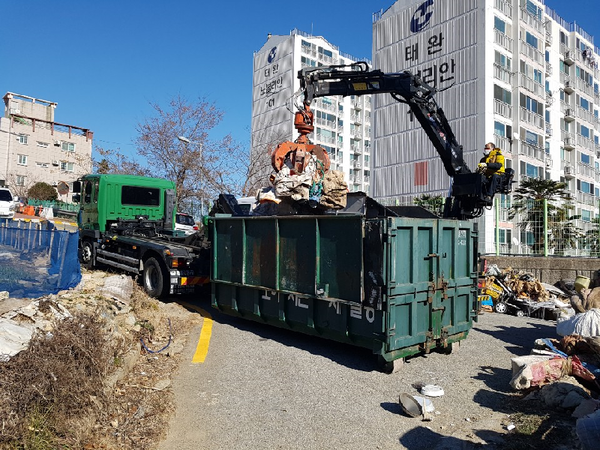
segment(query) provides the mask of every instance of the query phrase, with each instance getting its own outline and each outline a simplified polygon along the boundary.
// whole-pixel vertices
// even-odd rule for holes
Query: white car
[[[13,197],[10,191],[6,188],[0,188],[0,218],[6,218],[11,219],[14,217],[16,205]]]
[[[199,228],[192,216],[184,213],[176,213],[176,217],[175,230],[182,231],[187,235],[190,235],[198,232]]]

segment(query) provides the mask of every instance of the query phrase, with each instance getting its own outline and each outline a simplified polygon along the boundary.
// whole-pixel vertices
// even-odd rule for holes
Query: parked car
[[[194,219],[191,215],[183,213],[176,213],[176,217],[175,230],[183,231],[186,235],[190,235],[196,233],[199,229],[199,228]]]
[[[16,205],[13,196],[10,191],[6,188],[0,188],[0,218],[7,218],[11,219],[14,217]]]

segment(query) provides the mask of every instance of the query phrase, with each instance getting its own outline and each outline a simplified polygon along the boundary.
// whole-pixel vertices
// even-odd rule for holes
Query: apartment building
[[[8,186],[15,195],[26,196],[28,189],[37,182],[45,182],[57,187],[61,187],[59,195],[60,200],[68,200],[68,192],[65,192],[64,186],[69,184],[83,174],[92,171],[92,148],[93,132],[86,128],[55,122],[55,111],[57,103],[9,92],[4,97],[4,113],[0,120],[0,186]]]
[[[314,36],[294,29],[289,35],[270,35],[261,49],[254,54],[253,65],[253,92],[251,134],[251,152],[253,163],[261,166],[250,175],[266,182],[272,170],[269,155],[279,142],[297,140],[298,134],[293,125],[295,108],[292,102],[294,94],[300,86],[297,76],[299,70],[306,67],[318,67],[326,65],[350,64],[359,60],[354,57],[344,53],[321,36]],[[350,190],[367,192],[370,187],[371,125],[371,96],[330,96],[316,99],[311,105],[315,118],[315,131],[308,136],[311,142],[325,148],[331,159],[331,168],[343,171]]]
[[[598,217],[600,163],[599,124],[600,93],[598,86],[599,51],[592,36],[573,23],[566,22],[540,0],[464,0],[458,1],[398,0],[388,9],[374,16],[373,31],[373,66],[386,72],[411,71],[442,91],[436,96],[463,147],[466,162],[473,170],[481,157],[484,144],[492,140],[505,153],[507,166],[515,170],[517,183],[529,177],[565,181],[575,201],[575,214],[582,216],[577,225],[584,230],[589,229],[593,218]],[[384,204],[405,204],[421,194],[447,194],[450,181],[434,149],[416,123],[409,122],[406,107],[385,96],[374,96],[373,103],[372,195]],[[524,253],[529,240],[528,231],[520,229],[507,215],[512,196],[498,196],[494,208],[481,217],[480,232],[481,252]]]

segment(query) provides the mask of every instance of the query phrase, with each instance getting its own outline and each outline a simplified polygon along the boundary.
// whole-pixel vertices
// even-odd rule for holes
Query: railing
[[[541,147],[535,146],[526,142],[521,141],[519,147],[519,154],[543,161],[545,158],[545,151]]]
[[[522,73],[520,73],[520,86],[541,97],[544,97],[544,86],[533,79]]]
[[[593,140],[584,136],[580,134],[577,134],[576,143],[580,146],[592,151],[595,151],[595,144]]]
[[[538,32],[542,35],[545,31],[545,29],[542,21],[538,18],[533,15],[525,8],[521,8],[520,13],[520,19],[536,30]]]
[[[351,114],[351,120],[355,123],[362,123],[362,119],[360,114]]]
[[[551,63],[547,61],[545,63],[545,71],[548,76],[552,75],[553,71],[553,67]]]
[[[578,191],[576,196],[576,200],[580,203],[590,206],[596,206],[595,196],[591,194]]]
[[[504,67],[499,64],[495,63],[494,64],[494,77],[499,80],[507,83],[512,84],[513,72],[510,71]]]
[[[575,86],[576,88],[581,90],[585,93],[590,96],[594,96],[594,90],[593,86],[587,83],[587,82],[580,78],[576,77],[575,80]]]
[[[512,106],[504,102],[497,99],[495,99],[494,102],[494,111],[495,113],[507,118],[512,119]]]
[[[513,39],[508,36],[505,34],[495,29],[494,30],[494,38],[495,42],[507,50],[512,51]]]
[[[597,124],[597,120],[598,118],[591,112],[585,109],[580,106],[579,105],[576,109],[578,117],[586,121],[593,126]]]
[[[524,41],[520,41],[520,52],[525,55],[532,60],[543,66],[545,63],[545,59],[543,53],[536,48]]]
[[[337,125],[335,121],[322,118],[316,118],[315,123],[318,125],[325,126],[330,128],[335,129]]]
[[[495,8],[497,9],[507,16],[507,17],[512,19],[512,4],[505,0],[495,0]]]
[[[523,107],[520,107],[520,118],[527,123],[533,125],[538,128],[544,130],[544,120],[542,116],[532,112]]]

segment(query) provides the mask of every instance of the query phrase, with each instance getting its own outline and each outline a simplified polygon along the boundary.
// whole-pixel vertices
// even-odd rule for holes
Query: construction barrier
[[[20,298],[35,298],[56,293],[77,286],[81,280],[81,272],[78,257],[78,231],[59,230],[51,222],[35,220],[14,220],[0,219],[0,291],[8,291],[11,297]]]

